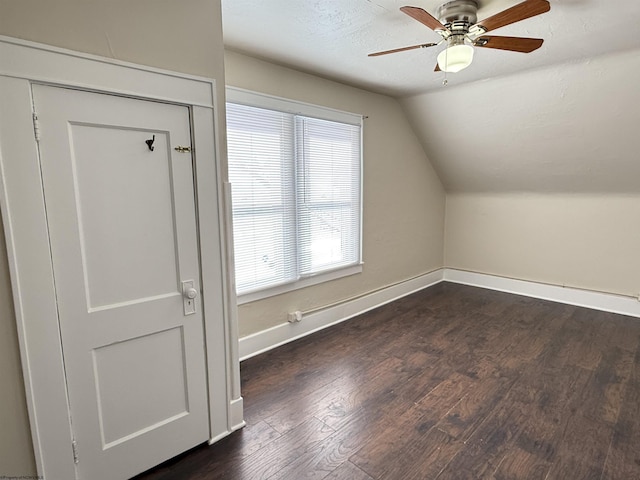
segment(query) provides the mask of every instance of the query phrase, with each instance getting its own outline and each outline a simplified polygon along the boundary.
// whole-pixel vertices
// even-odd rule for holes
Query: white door
[[[185,107],[54,87],[35,85],[32,92],[39,121],[41,162],[71,419],[76,445],[78,479],[91,480],[128,478],[209,439],[202,309],[199,292],[200,279],[191,152],[174,150],[191,144],[189,109]]]

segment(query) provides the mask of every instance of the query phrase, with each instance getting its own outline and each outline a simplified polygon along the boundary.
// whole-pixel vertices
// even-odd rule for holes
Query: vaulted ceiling
[[[444,46],[409,51],[378,57],[368,57],[367,53],[440,40],[439,36],[398,9],[407,4],[425,9],[434,15],[442,0],[316,0],[302,2],[249,0],[222,0],[225,45],[229,48],[303,71],[399,98],[424,148],[448,191],[498,192],[505,191],[594,193],[640,193],[640,159],[634,136],[640,122],[640,2],[633,0],[606,2],[599,0],[550,0],[552,11],[496,30],[492,34],[544,38],[544,46],[529,54],[476,48],[472,65],[460,73],[448,74],[448,86],[441,85],[445,74],[433,72],[437,54]],[[479,20],[517,4],[520,0],[480,0]]]

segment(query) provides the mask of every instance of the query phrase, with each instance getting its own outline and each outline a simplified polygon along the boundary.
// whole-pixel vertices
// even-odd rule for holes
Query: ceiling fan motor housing
[[[477,21],[478,2],[475,0],[453,0],[440,6],[437,11],[439,21],[446,26],[449,24],[453,24],[458,22],[465,23],[469,25],[474,25]]]
[[[399,10],[439,34],[448,47],[438,55],[438,70],[456,72],[466,67],[471,63],[474,47],[486,47],[494,49],[526,53],[530,53],[542,46],[544,39],[506,36],[484,36],[487,32],[548,12],[550,8],[549,0],[526,0],[478,22],[477,15],[479,4],[486,0],[450,0],[439,7],[437,11],[438,19],[420,7],[404,6]],[[439,45],[440,43],[428,43],[374,53],[369,56],[376,56]]]

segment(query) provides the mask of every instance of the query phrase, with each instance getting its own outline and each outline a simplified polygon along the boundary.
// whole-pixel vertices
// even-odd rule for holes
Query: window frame
[[[286,113],[360,126],[360,152],[359,185],[359,212],[358,239],[359,247],[357,263],[326,270],[315,274],[306,275],[294,281],[262,288],[237,295],[237,301],[239,305],[251,302],[345,277],[361,273],[363,269],[363,246],[362,241],[363,219],[363,167],[364,163],[363,134],[363,115],[356,114],[270,95],[234,87],[226,86],[226,102],[260,108],[279,111]]]

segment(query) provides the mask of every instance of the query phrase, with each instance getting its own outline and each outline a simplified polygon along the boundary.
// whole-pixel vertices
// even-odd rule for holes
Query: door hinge
[[[77,465],[79,462],[78,454],[77,449],[77,443],[74,439],[72,442],[72,447],[74,463],[75,464]]]
[[[33,120],[34,132],[35,139],[38,143],[40,140],[40,126],[37,113],[33,112],[32,116]]]

